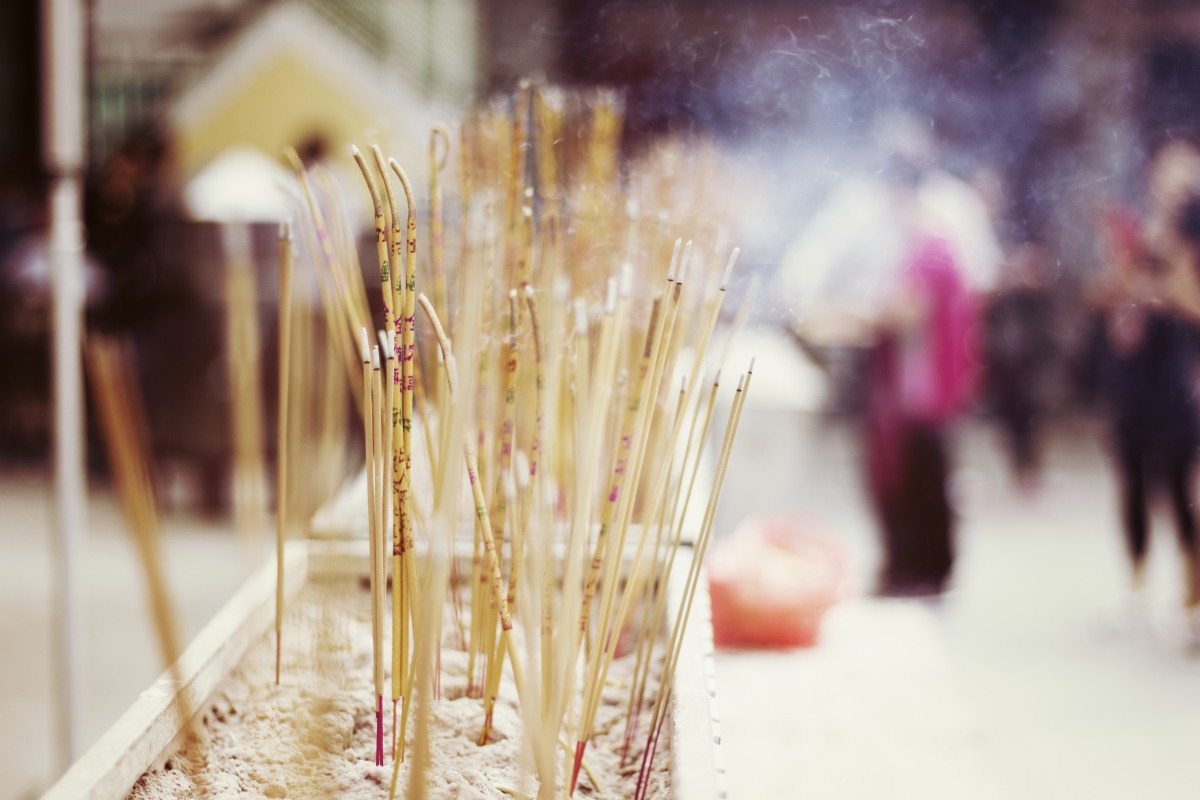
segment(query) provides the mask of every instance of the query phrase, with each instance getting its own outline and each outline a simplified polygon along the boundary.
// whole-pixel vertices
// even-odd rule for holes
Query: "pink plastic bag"
[[[812,645],[816,640],[822,615],[841,597],[846,572],[844,552],[830,539],[812,531],[818,527],[792,518],[746,519],[731,536],[718,541],[707,558],[715,644],[721,647],[781,648]]]

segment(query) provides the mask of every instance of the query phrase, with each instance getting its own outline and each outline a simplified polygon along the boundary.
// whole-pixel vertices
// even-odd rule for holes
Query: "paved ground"
[[[1152,628],[1133,632],[1116,625],[1124,598],[1124,564],[1116,526],[1114,486],[1095,422],[1058,423],[1049,437],[1043,492],[1030,499],[1012,489],[993,429],[972,423],[959,438],[956,489],[962,515],[954,592],[938,607],[857,598],[832,613],[823,642],[808,652],[719,654],[716,669],[732,798],[1047,798],[1194,798],[1200,790],[1196,759],[1200,738],[1200,663],[1178,639],[1176,603],[1183,588],[1172,528],[1164,515],[1157,519],[1150,566]],[[820,516],[835,528],[856,560],[860,585],[868,583],[876,557],[872,528],[858,484],[855,432],[845,425],[779,408],[761,407],[743,420],[738,456],[743,462],[727,486],[722,521],[728,531],[744,514],[800,510]],[[769,469],[748,470],[749,463],[764,464],[764,451],[773,453]]]
[[[726,757],[734,800],[765,798],[1058,798],[1197,797],[1196,756],[1200,733],[1200,664],[1165,632],[1114,635],[1105,624],[1121,599],[1122,571],[1110,474],[1093,425],[1078,422],[1058,426],[1050,440],[1045,490],[1033,501],[1012,492],[990,428],[973,424],[960,441],[956,486],[963,514],[955,593],[938,609],[858,599],[835,611],[822,644],[806,652],[721,654],[717,665]],[[38,475],[2,475],[0,487],[0,643],[0,799],[34,795],[53,777],[49,687],[47,482]],[[868,581],[875,557],[873,529],[859,489],[855,432],[839,422],[780,405],[787,392],[763,392],[747,411],[718,522],[725,534],[746,514],[801,510],[828,520],[855,559],[860,586]],[[84,740],[95,739],[156,675],[157,666],[138,576],[109,495],[101,491],[94,496],[81,590],[85,598],[87,687],[82,716]],[[246,569],[231,536],[212,524],[169,519],[167,557],[189,637],[229,595]],[[1167,619],[1180,585],[1173,543],[1164,519],[1153,543],[1154,610]]]

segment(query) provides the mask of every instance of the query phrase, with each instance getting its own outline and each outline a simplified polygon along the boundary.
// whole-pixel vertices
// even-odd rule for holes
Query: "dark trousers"
[[[1118,436],[1117,447],[1118,465],[1121,482],[1122,520],[1129,554],[1135,566],[1141,566],[1147,552],[1149,519],[1148,512],[1148,492],[1156,487],[1166,491],[1172,510],[1181,544],[1189,559],[1194,559],[1196,554],[1196,521],[1192,505],[1191,488],[1196,460],[1195,449],[1189,446],[1151,447],[1147,442],[1132,435]]]
[[[898,422],[890,447],[896,448],[890,455],[891,469],[871,470],[874,476],[872,491],[875,508],[882,531],[884,554],[878,591],[888,595],[916,595],[937,594],[943,591],[949,578],[953,561],[953,517],[947,494],[948,462],[943,432],[938,427],[915,421]],[[869,443],[868,459],[875,459],[888,454],[880,453],[879,442]]]

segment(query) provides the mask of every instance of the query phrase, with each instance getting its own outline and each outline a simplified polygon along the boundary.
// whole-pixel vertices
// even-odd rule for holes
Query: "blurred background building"
[[[869,158],[873,122],[881,110],[902,109],[927,120],[939,144],[938,162],[963,177],[984,179],[993,189],[995,222],[1008,249],[1034,243],[1072,318],[1073,284],[1096,264],[1098,220],[1105,205],[1133,199],[1147,152],[1164,138],[1196,132],[1200,101],[1190,89],[1200,63],[1200,14],[1191,3],[1168,0],[1109,2],[990,0],[837,3],[766,0],[639,3],[625,0],[394,0],[349,0],[337,3],[291,0],[177,0],[149,4],[132,0],[88,0],[88,235],[98,270],[121,273],[130,236],[117,230],[136,216],[185,216],[174,204],[185,185],[230,148],[251,148],[274,160],[287,144],[312,157],[343,152],[350,141],[382,141],[397,152],[419,153],[428,122],[531,75],[567,85],[617,85],[627,94],[624,150],[633,155],[662,133],[683,131],[710,136],[739,164],[745,212],[737,223],[752,269],[769,274],[779,264],[787,243],[837,181]],[[10,123],[0,135],[0,251],[9,281],[22,262],[20,243],[45,219],[40,194],[45,178],[34,155],[40,131],[38,17],[34,3],[15,3],[4,10],[0,106]],[[15,447],[36,447],[36,404],[22,401],[4,417],[23,420],[6,438]],[[1055,337],[1061,362],[1072,359],[1084,326],[1074,323]],[[1063,402],[1075,400],[1074,376],[1059,372],[1054,394]],[[22,362],[14,350],[23,375],[37,376],[37,358]],[[8,326],[37,324],[15,310]],[[3,336],[10,348],[19,330]]]

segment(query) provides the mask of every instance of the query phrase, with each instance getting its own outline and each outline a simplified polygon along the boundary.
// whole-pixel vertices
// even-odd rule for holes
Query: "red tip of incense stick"
[[[644,798],[649,786],[649,774],[652,767],[657,748],[659,729],[651,731],[643,757],[635,792],[635,800],[640,800]]]
[[[480,736],[479,744],[481,747],[488,745],[491,741],[491,733],[493,721],[493,711],[488,711],[485,715],[485,719],[483,729]]]
[[[383,694],[377,694],[376,699],[376,766],[383,766]]]
[[[577,743],[575,752],[570,785],[570,790],[569,794],[573,795],[576,787],[578,776],[581,768],[585,747],[586,749],[586,741],[581,741]]]
[[[623,738],[623,743],[620,760],[620,765],[623,769],[628,763],[629,752],[633,739],[636,735],[638,721],[640,708],[634,708],[627,722],[625,734]]]

